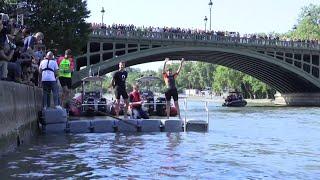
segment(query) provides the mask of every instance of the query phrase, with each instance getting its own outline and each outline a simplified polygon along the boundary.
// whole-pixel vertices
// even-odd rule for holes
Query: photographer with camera
[[[4,24],[8,24],[7,19],[9,18],[3,18],[5,17],[2,13],[0,24],[0,67],[1,73],[0,73],[2,81],[3,80],[13,80],[19,82],[21,81],[21,68],[20,64],[13,62],[12,61],[15,50],[17,48],[15,44],[11,42],[8,36],[10,30],[7,30],[8,26],[4,26]],[[13,74],[13,77],[10,79],[8,79],[8,74]]]
[[[0,20],[0,76],[1,80],[7,80],[8,68],[7,69],[8,64],[8,60],[9,61],[11,60],[14,53],[14,50],[12,50],[8,53],[5,53],[5,47],[4,47],[6,39],[6,35],[3,23],[2,24],[2,20]]]

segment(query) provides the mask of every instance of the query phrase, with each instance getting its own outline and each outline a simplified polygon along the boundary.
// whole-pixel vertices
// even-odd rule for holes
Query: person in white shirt
[[[41,82],[43,90],[43,105],[44,109],[50,107],[50,95],[52,91],[55,108],[61,109],[61,106],[59,105],[59,101],[57,81],[57,77],[59,68],[57,62],[53,59],[53,54],[50,50],[46,55],[45,59],[42,60],[39,67],[39,80],[41,80]]]

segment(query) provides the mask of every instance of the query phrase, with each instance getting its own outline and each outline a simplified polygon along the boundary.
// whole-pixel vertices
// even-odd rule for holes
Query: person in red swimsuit
[[[170,114],[170,107],[171,97],[173,98],[175,106],[177,110],[177,113],[180,119],[180,113],[178,99],[178,94],[177,89],[175,84],[175,80],[180,72],[182,65],[184,61],[184,58],[181,59],[180,65],[176,73],[173,73],[171,68],[166,69],[166,64],[169,60],[169,58],[166,58],[165,61],[163,69],[163,77],[167,88],[165,92],[166,104],[166,108],[167,118],[169,118]]]
[[[132,115],[130,116],[134,119],[149,119],[149,117],[147,113],[142,109],[142,105],[143,101],[141,99],[139,91],[139,86],[137,85],[133,85],[133,91],[129,94],[129,98],[131,113]]]

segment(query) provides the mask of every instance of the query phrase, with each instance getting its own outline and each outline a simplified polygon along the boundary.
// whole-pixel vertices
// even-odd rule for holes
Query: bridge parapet
[[[245,73],[252,76],[273,87],[281,93],[297,93],[320,92],[320,46],[317,42],[310,43],[287,41],[281,41],[273,39],[234,37],[214,35],[210,34],[188,33],[158,32],[135,30],[102,29],[94,30],[87,44],[87,52],[80,56],[76,57],[76,71],[73,76],[73,87],[79,86],[81,79],[91,74],[98,74],[102,75],[108,73],[117,69],[117,64],[121,61],[127,62],[127,66],[150,62],[161,61],[165,58],[176,59],[184,58],[190,60],[202,61],[225,66]]]
[[[285,41],[273,39],[253,38],[224,36],[212,34],[200,34],[184,33],[162,32],[157,32],[137,30],[120,30],[105,28],[107,29],[97,29],[92,31],[92,37],[117,38],[115,39],[150,40],[175,41],[193,42],[195,41],[199,42],[214,43],[227,43],[247,45],[254,46],[269,46],[277,48],[277,47],[288,48],[306,49],[315,50],[320,50],[320,45],[317,41],[312,42],[296,41]]]

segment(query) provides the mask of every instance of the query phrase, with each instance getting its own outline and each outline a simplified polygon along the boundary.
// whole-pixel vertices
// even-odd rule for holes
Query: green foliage
[[[110,73],[108,74],[107,74],[104,76],[105,80],[105,82],[104,80],[102,87],[103,85],[103,92],[105,92],[109,91],[109,87],[111,83],[112,78],[112,74]]]
[[[48,0],[24,0],[27,2],[28,6],[29,15],[26,19],[26,24],[31,27],[32,31],[40,31],[44,33],[45,37],[45,43],[48,48],[57,48],[61,52],[69,48],[73,50],[73,54],[77,55],[84,46],[86,45],[90,31],[89,24],[86,23],[85,20],[89,15],[90,11],[87,10],[87,2],[80,0],[54,0],[56,1]]]
[[[213,64],[200,62],[184,62],[183,66],[177,79],[176,78],[177,87],[180,92],[185,89],[188,88],[200,89],[204,89],[212,86],[213,79],[213,75],[215,67]],[[174,71],[175,72],[178,68],[180,63],[176,63],[171,65]]]
[[[5,2],[4,1],[0,1],[0,12],[5,12]]]
[[[317,24],[317,22],[320,18],[320,5],[309,4],[311,5],[304,7],[303,7],[300,14],[298,19],[298,23],[295,27],[292,32],[289,33],[289,37],[290,36],[295,39],[300,39],[305,40],[309,39],[310,40],[320,40],[320,24]]]
[[[230,90],[238,90],[243,92],[245,96],[245,97],[254,98],[267,98],[271,95],[273,95],[274,91],[273,89],[264,83],[251,76],[245,74],[241,72],[221,66],[217,66],[214,76],[213,90],[218,93],[223,91]]]
[[[143,74],[141,73],[140,69],[128,68],[126,68],[127,72],[128,72],[127,83],[127,89],[128,91],[132,91],[132,87],[135,83],[136,85],[136,80],[141,77],[142,77]]]
[[[17,5],[10,4],[7,2],[3,0],[0,0],[0,13],[4,13],[9,15],[11,17],[15,15],[12,13],[16,11],[14,10],[16,6]]]
[[[248,75],[245,75],[243,78],[243,83],[244,91],[248,94],[250,98],[263,97],[267,97],[269,96],[269,92],[271,89],[269,86],[253,77]]]
[[[212,88],[217,92],[221,92],[228,89],[237,90],[235,89],[239,90],[241,87],[242,79],[244,75],[244,74],[238,71],[230,69],[226,67],[222,66],[218,66],[214,74],[214,82]]]

